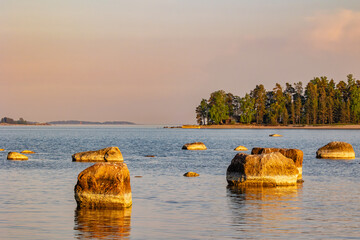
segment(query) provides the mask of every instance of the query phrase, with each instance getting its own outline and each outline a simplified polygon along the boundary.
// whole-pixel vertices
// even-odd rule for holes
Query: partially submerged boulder
[[[78,176],[78,180],[74,190],[75,192],[75,197],[78,207],[93,208],[124,208],[132,206],[132,198],[130,182],[130,174],[126,164],[124,163],[96,163],[81,172]]]
[[[7,156],[7,160],[28,160],[28,157],[20,153],[16,152],[9,152]]]
[[[249,150],[245,147],[243,146],[239,146],[234,149],[236,151],[245,151]]]
[[[123,161],[123,157],[118,147],[107,147],[109,148],[99,149],[101,150],[83,152],[77,153],[72,155],[72,160],[75,161],[97,162],[121,162]]]
[[[293,160],[299,172],[298,179],[299,180],[303,179],[302,178],[302,174],[303,156],[303,151],[302,151],[298,149],[277,148],[253,148],[251,152],[251,154],[262,154],[275,152],[279,152],[284,155],[284,156]]]
[[[297,178],[299,173],[292,159],[286,157],[277,151],[273,153],[257,155],[250,155],[242,153],[238,153],[232,160],[227,170],[226,178],[229,186],[280,186],[295,185],[297,182]]]
[[[0,151],[4,151],[6,149],[0,149]]]
[[[36,153],[30,150],[24,150],[20,153],[27,154],[33,154]]]
[[[321,158],[340,159],[354,159],[355,157],[355,153],[353,148],[351,144],[344,142],[337,141],[333,141],[322,147],[317,150],[316,155],[317,158]]]
[[[272,137],[283,137],[283,135],[277,134],[272,134],[268,136]]]
[[[193,143],[188,143],[183,146],[182,149],[187,150],[206,150],[207,148],[204,143],[200,142],[195,142]]]
[[[182,176],[189,177],[197,177],[200,175],[198,173],[194,172],[188,172],[186,173]]]

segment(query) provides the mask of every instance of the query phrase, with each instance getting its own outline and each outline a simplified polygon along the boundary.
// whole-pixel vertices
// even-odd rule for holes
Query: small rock
[[[277,134],[272,134],[268,136],[272,137],[283,137],[283,135]]]
[[[89,167],[81,172],[78,176],[78,180],[74,190],[75,192],[75,197],[78,207],[93,208],[121,208],[130,207],[132,204],[132,198],[130,182],[130,174],[126,164],[124,163],[97,163]]]
[[[335,142],[331,142],[324,146],[318,149],[316,153],[316,157],[319,158],[338,159],[354,159],[355,157],[355,153],[353,148],[351,144],[345,142],[333,141]]]
[[[236,151],[245,151],[249,150],[245,147],[243,146],[239,146],[234,149]]]
[[[7,160],[28,160],[28,157],[20,153],[16,152],[9,152],[7,158]]]
[[[72,155],[72,160],[75,161],[97,162],[121,162],[123,161],[123,157],[118,147],[109,147],[107,148],[94,151],[90,151],[77,153]]]
[[[133,176],[136,178],[142,178],[142,176]]]
[[[0,151],[4,151],[6,149],[0,149]]]
[[[186,173],[182,176],[189,177],[197,177],[200,175],[198,173],[194,172],[188,172]]]
[[[187,150],[207,150],[207,148],[204,143],[200,142],[195,142],[193,143],[188,143],[183,146],[182,149]]]
[[[152,155],[147,155],[144,157],[148,157],[153,158],[156,156]]]
[[[33,154],[36,153],[30,150],[24,150],[20,153],[27,154]]]

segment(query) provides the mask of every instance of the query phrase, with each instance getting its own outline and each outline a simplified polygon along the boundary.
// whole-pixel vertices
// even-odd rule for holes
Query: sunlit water
[[[111,239],[118,238],[141,239],[286,239],[360,239],[360,159],[350,160],[323,160],[314,158],[316,150],[331,141],[345,141],[353,145],[357,156],[360,156],[360,130],[244,130],[166,129],[159,127],[134,127],[94,126],[84,127],[66,126],[10,127],[0,127],[0,148],[5,148],[5,152],[0,152],[0,239]],[[131,174],[131,183],[133,198],[133,207],[125,210],[77,210],[73,190],[79,173],[94,163],[79,163],[71,161],[71,155],[76,152],[99,149],[110,146],[118,146],[122,152]],[[296,148],[304,150],[303,178],[305,182],[297,187],[228,189],[225,176],[227,167],[236,153],[233,149],[240,144],[249,147],[273,147]],[[6,161],[7,151],[20,151],[25,149],[33,150],[37,153],[29,156],[29,161]],[[180,150],[184,143],[202,141],[209,147],[207,151],[192,151]],[[191,178],[182,177],[186,171],[197,171],[201,177]],[[272,133],[282,133],[283,138],[269,138]],[[148,154],[157,156],[154,158],[146,158]]]

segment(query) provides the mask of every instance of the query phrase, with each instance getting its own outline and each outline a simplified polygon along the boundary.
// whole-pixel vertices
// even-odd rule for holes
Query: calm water
[[[350,160],[321,160],[315,158],[315,153],[318,148],[334,140],[345,141],[353,145],[357,156],[360,156],[360,130],[240,130],[166,129],[155,127],[109,127],[42,126],[38,127],[0,127],[0,148],[6,148],[5,152],[0,152],[0,239],[111,239],[118,238],[141,239],[261,239],[360,239],[360,159]],[[77,211],[73,191],[78,173],[94,163],[77,163],[71,161],[71,155],[76,152],[99,149],[110,146],[118,146],[122,152],[131,174],[131,182],[133,197],[133,205],[131,209],[121,210],[85,210]],[[273,147],[298,148],[304,151],[303,178],[306,182],[296,187],[229,189],[225,177],[227,167],[236,153],[233,149],[238,145],[249,147]],[[30,156],[28,161],[18,162],[6,160],[7,151],[19,151],[29,149],[38,153]],[[180,149],[184,143],[202,140],[208,147],[208,151],[185,151]],[[201,175],[197,178],[186,178],[181,175],[188,171],[196,171]],[[284,138],[271,138],[267,136],[272,133],[283,134]],[[148,154],[157,156],[154,158],[143,157]]]

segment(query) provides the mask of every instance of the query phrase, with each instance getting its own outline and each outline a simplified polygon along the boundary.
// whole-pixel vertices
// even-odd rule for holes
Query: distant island
[[[7,117],[3,117],[0,121],[0,125],[135,125],[135,123],[127,121],[107,121],[103,122],[83,121],[74,120],[58,121],[54,121],[43,123],[28,121],[22,118],[19,118],[19,120],[15,120],[11,118]]]
[[[64,121],[54,121],[48,122],[48,124],[55,125],[135,125],[135,123],[126,121],[109,121],[101,122],[85,121],[71,120],[68,120]]]

